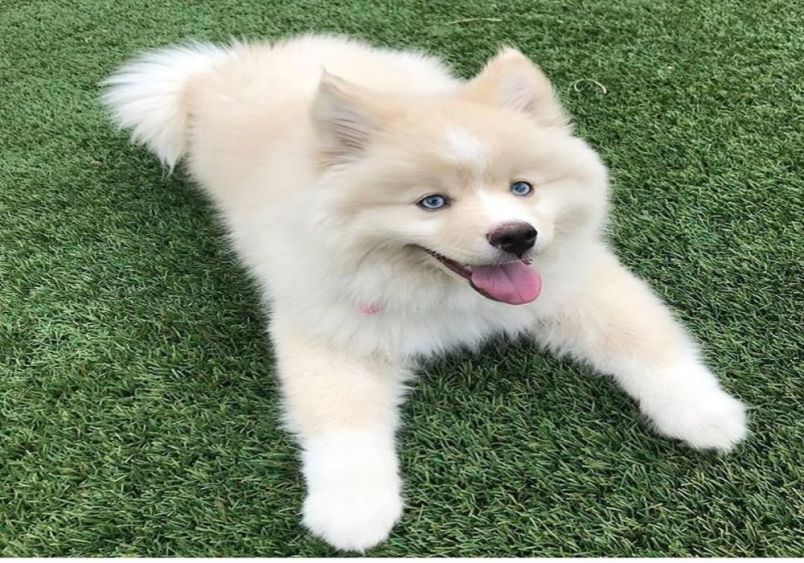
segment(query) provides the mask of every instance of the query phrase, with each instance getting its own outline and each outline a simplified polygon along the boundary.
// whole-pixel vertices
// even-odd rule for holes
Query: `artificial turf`
[[[404,410],[401,452],[408,510],[387,543],[369,553],[376,555],[535,556],[804,555],[802,325],[802,193],[804,11],[795,0],[452,1],[332,1],[0,0],[0,555],[330,555],[333,550],[303,532],[298,515],[303,496],[295,446],[281,430],[273,363],[255,288],[229,251],[219,222],[183,172],[168,176],[155,159],[110,126],[98,105],[98,81],[138,50],[187,39],[273,38],[304,31],[343,31],[384,45],[421,48],[442,55],[467,77],[503,43],[517,45],[547,69],[582,133],[611,165],[615,208],[611,236],[625,262],[652,284],[705,345],[706,356],[727,387],[751,405],[751,437],[729,457],[695,452],[649,433],[633,403],[608,382],[576,364],[544,357],[526,343],[492,344],[477,355],[455,355],[427,366]]]

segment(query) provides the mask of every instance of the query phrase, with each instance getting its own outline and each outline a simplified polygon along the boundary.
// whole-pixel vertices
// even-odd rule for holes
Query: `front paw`
[[[706,377],[711,378],[711,382],[696,381],[691,385],[681,385],[667,390],[662,395],[644,400],[641,405],[643,412],[650,418],[658,433],[665,436],[682,440],[695,449],[713,449],[724,453],[730,451],[747,436],[745,406],[738,400],[728,394],[719,387],[712,376],[707,373]]]
[[[303,523],[311,532],[337,549],[344,550],[364,551],[386,540],[394,525],[401,517],[403,505],[396,483],[361,483],[357,481],[334,483],[327,487],[311,492],[304,503],[303,516]]]
[[[306,444],[303,460],[308,493],[303,510],[303,524],[315,535],[341,550],[365,551],[385,540],[402,513],[401,480],[399,476],[392,435],[382,432],[360,431],[341,431],[325,435]]]

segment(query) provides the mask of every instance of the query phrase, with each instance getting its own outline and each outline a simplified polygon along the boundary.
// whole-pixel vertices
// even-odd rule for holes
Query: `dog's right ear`
[[[322,76],[311,110],[312,120],[317,132],[325,162],[330,163],[350,159],[362,152],[381,125],[383,117],[380,105],[371,92],[331,74],[325,70]]]

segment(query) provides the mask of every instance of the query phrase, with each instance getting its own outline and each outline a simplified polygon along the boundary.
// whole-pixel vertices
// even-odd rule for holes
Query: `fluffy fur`
[[[273,44],[240,44],[224,48],[199,43],[151,52],[125,66],[107,81],[105,103],[116,120],[171,168],[183,157],[192,174],[221,212],[238,253],[263,286],[285,399],[287,424],[300,441],[308,493],[303,519],[308,529],[338,548],[364,550],[385,539],[402,512],[401,485],[393,446],[404,382],[421,358],[463,346],[475,347],[493,335],[526,335],[555,352],[571,354],[612,377],[633,397],[658,432],[702,449],[731,450],[746,434],[744,406],[726,393],[700,359],[695,344],[647,285],[622,267],[601,236],[607,216],[607,173],[596,153],[574,134],[546,76],[519,51],[504,49],[471,81],[458,80],[439,60],[422,54],[379,49],[341,37],[307,36]],[[491,244],[491,232],[511,223],[531,225],[538,233],[532,249],[518,257]],[[477,273],[483,270],[510,289],[530,288],[529,296],[505,296],[494,284],[483,286]],[[422,209],[422,197],[443,194],[448,204],[439,210]],[[520,197],[510,190],[517,180],[531,183],[534,192]],[[504,282],[501,271],[516,270],[521,281]],[[530,301],[517,306],[494,299]]]

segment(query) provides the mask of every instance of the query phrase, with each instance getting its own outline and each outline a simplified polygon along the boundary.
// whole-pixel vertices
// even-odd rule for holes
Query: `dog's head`
[[[516,50],[506,49],[488,63],[480,74],[450,95],[414,98],[389,96],[365,90],[330,75],[324,75],[312,111],[323,175],[318,190],[319,217],[340,249],[364,256],[378,253],[409,261],[411,268],[439,268],[444,274],[468,283],[487,298],[515,305],[536,300],[541,288],[538,263],[561,249],[560,241],[598,233],[605,219],[607,196],[606,171],[597,154],[573,133],[549,81],[536,65]]]

